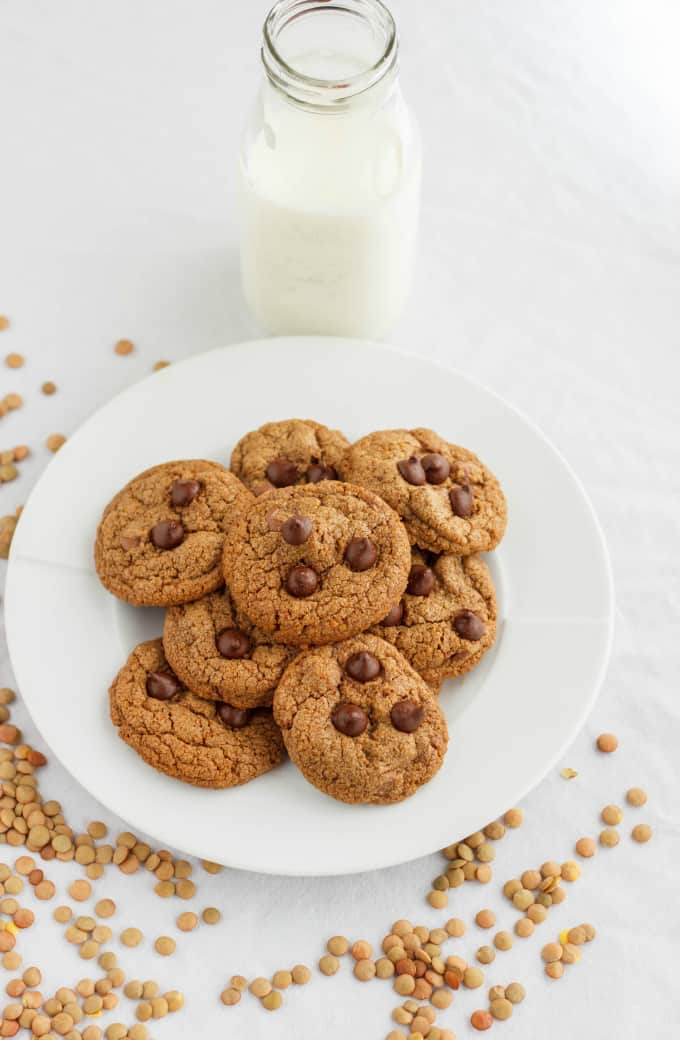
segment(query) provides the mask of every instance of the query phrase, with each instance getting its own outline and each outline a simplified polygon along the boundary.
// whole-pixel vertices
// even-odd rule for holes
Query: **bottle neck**
[[[343,112],[351,108],[380,102],[390,92],[396,81],[398,64],[398,40],[394,19],[381,0],[278,0],[266,19],[263,32],[262,59],[266,74],[274,89],[297,107],[323,113]]]

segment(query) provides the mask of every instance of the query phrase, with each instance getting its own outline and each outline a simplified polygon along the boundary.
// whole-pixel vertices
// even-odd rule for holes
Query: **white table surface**
[[[666,1040],[679,1034],[671,997],[677,978],[678,878],[678,646],[680,447],[678,406],[680,281],[679,9],[664,0],[548,0],[395,2],[403,43],[403,81],[423,125],[426,159],[423,228],[416,288],[392,342],[464,369],[515,402],[540,424],[579,472],[596,505],[610,543],[617,593],[616,644],[606,683],[593,715],[562,763],[580,771],[570,783],[554,772],[525,801],[526,825],[499,845],[493,885],[459,889],[445,913],[434,912],[423,901],[441,857],[349,879],[293,880],[227,871],[217,878],[202,877],[195,906],[220,905],[223,924],[182,937],[175,957],[163,961],[150,946],[156,934],[176,934],[174,916],[187,905],[150,896],[148,874],[127,878],[111,870],[95,889],[118,900],[117,926],[139,925],[147,937],[143,946],[123,956],[126,971],[186,991],[185,1012],[153,1024],[152,1037],[213,1036],[380,1040],[389,1030],[394,997],[388,983],[358,984],[348,973],[287,993],[283,1010],[270,1016],[250,997],[237,1008],[222,1008],[217,995],[231,973],[264,974],[296,962],[316,963],[328,935],[338,932],[378,942],[396,916],[434,925],[452,913],[470,920],[480,906],[496,908],[500,927],[512,925],[499,883],[546,858],[568,859],[578,836],[598,833],[598,810],[636,783],[650,792],[646,809],[626,812],[619,848],[600,851],[541,930],[498,957],[487,973],[489,984],[521,980],[529,995],[510,1022],[495,1025],[509,1039]],[[50,431],[70,432],[115,392],[146,373],[157,359],[176,359],[256,335],[241,299],[236,270],[235,159],[240,127],[259,75],[257,49],[264,4],[193,0],[86,2],[82,0],[1,0],[0,22],[0,312],[12,317],[12,329],[0,334],[0,355],[19,350],[29,361],[19,372],[0,367],[0,390],[24,394],[25,408],[0,420],[0,448],[27,442],[34,450],[16,482],[0,487],[1,514],[23,502],[49,457],[42,443]],[[21,940],[24,961],[43,967],[46,991],[90,973],[39,904],[37,926]],[[544,978],[538,952],[557,927],[592,920],[599,935],[559,983]],[[41,784],[77,828],[100,816],[122,829],[53,761]],[[484,991],[462,992],[438,1023],[469,1037],[469,1013],[485,1004]],[[596,755],[592,741],[604,729],[621,738],[616,756]],[[447,947],[469,956],[489,936],[471,924],[468,937]],[[632,844],[628,831],[640,819],[654,825],[652,845]],[[139,348],[128,359],[114,356],[111,345],[124,336]],[[62,899],[76,868],[51,869]],[[29,740],[39,740],[20,703],[12,712]],[[0,648],[0,686],[14,682],[3,644]],[[49,399],[38,391],[44,379],[57,381],[59,392]],[[107,1020],[134,1022],[127,1002]],[[494,767],[480,747],[479,772]],[[116,445],[102,444],[102,466]]]

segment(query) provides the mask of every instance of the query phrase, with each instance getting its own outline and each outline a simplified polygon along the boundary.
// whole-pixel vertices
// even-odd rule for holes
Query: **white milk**
[[[260,94],[256,118],[241,158],[242,270],[244,292],[257,321],[271,333],[382,337],[396,321],[407,297],[412,274],[418,221],[421,168],[418,132],[393,77],[389,83],[378,83],[341,111],[314,111],[297,105],[265,80]],[[351,59],[326,53],[297,56],[294,68],[312,75],[351,76]]]

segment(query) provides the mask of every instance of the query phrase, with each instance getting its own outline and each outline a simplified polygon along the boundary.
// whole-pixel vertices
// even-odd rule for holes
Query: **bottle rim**
[[[399,46],[396,25],[392,14],[381,0],[277,0],[264,21],[261,55],[266,74],[271,83],[289,99],[301,105],[319,110],[341,110],[359,95],[364,93],[394,74],[397,67]],[[372,65],[354,75],[337,78],[321,78],[308,75],[295,68],[282,55],[277,42],[284,31],[291,23],[305,16],[323,14],[330,12],[342,13],[363,20],[371,28],[382,32],[384,40],[380,55]]]

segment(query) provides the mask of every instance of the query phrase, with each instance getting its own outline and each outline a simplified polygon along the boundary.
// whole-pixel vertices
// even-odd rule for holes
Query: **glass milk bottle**
[[[419,132],[398,83],[398,43],[394,19],[380,0],[278,0],[265,21],[262,54],[265,74],[241,153],[241,266],[245,296],[258,323],[272,334],[322,334],[376,338],[385,335],[397,319],[410,290],[418,223],[421,167]]]

